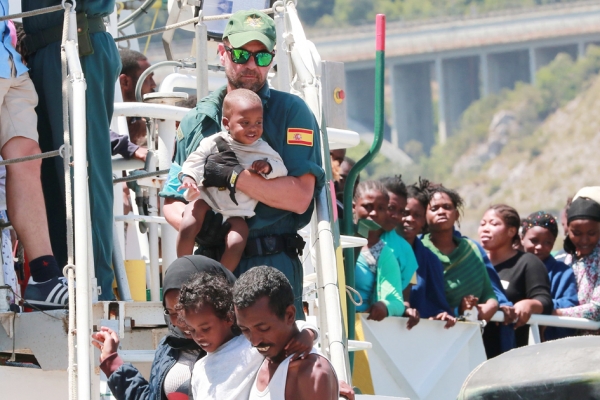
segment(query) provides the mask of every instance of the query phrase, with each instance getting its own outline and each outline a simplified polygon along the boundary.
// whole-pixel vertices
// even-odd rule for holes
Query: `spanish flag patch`
[[[313,131],[308,129],[296,128],[288,128],[287,133],[287,144],[300,145],[312,147],[313,145]]]

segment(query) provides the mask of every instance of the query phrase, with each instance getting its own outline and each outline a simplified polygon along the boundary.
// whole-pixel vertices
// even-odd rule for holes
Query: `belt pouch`
[[[90,36],[88,19],[87,14],[83,13],[77,13],[77,24],[78,40],[78,44],[79,56],[82,57],[93,54],[94,52]]]

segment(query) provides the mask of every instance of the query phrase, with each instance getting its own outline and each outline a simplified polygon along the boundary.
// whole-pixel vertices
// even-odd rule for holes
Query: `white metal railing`
[[[89,338],[92,332],[91,319],[92,288],[94,279],[93,261],[89,249],[91,245],[90,234],[89,198],[87,180],[86,94],[86,84],[78,53],[75,0],[72,4],[62,1],[64,9],[63,33],[61,44],[62,96],[63,113],[65,190],[66,194],[68,264],[65,269],[68,278],[69,298],[68,363],[69,399],[91,400],[91,344]],[[71,138],[73,139],[73,190],[71,190],[70,148]],[[75,292],[75,275],[80,282],[79,289]],[[78,242],[74,244],[73,235],[78,235]],[[80,333],[74,338],[75,331]]]
[[[93,265],[88,254],[89,242],[89,221],[87,181],[85,78],[82,71],[77,47],[76,2],[68,3],[62,0],[62,4],[18,14],[7,15],[0,17],[0,21],[39,15],[64,9],[61,49],[62,101],[64,144],[61,149],[19,159],[5,160],[4,164],[26,161],[28,159],[52,157],[59,155],[63,157],[65,184],[68,264],[64,269],[68,278],[69,298],[68,357],[69,400],[77,398],[84,400],[91,399],[91,364],[89,335],[91,335],[91,286],[93,274]],[[74,137],[74,148],[73,165],[75,193],[72,197],[70,167],[71,151],[70,147],[71,137]],[[73,213],[76,217],[75,222],[75,231],[80,237],[74,249],[73,240]],[[74,287],[75,273],[80,281],[80,286],[76,294]],[[80,333],[77,337],[76,362],[75,364],[75,331]],[[78,264],[73,266],[74,255],[77,256]],[[75,206],[74,211],[71,205],[73,200]]]
[[[334,239],[328,205],[327,188],[323,188],[316,199],[315,209],[311,221],[311,232],[318,240],[316,251],[317,262],[316,267],[318,297],[323,300],[319,303],[319,324],[322,332],[321,341],[322,348],[326,351],[339,379],[351,383],[351,377],[348,360],[347,339],[344,332],[338,280]],[[280,88],[285,91],[298,93],[305,101],[313,113],[317,121],[322,122],[322,104],[320,80],[320,58],[312,43],[307,40],[293,1],[276,2],[273,7],[277,31],[277,60],[281,75],[279,78]],[[352,132],[339,134],[340,143],[353,136]],[[324,162],[328,162],[329,155],[327,150],[327,154],[319,154]],[[324,153],[328,148],[328,143],[324,143],[322,150]],[[286,78],[291,78],[295,73],[295,79],[285,82]],[[289,85],[290,81],[296,81],[294,88]]]
[[[176,121],[180,121],[189,110],[188,108],[167,105],[131,102],[114,103],[114,116],[129,116],[146,117],[158,119],[162,119]]]
[[[77,375],[77,399],[82,400],[91,399],[91,343],[89,339],[92,333],[91,315],[90,311],[92,302],[91,283],[94,276],[93,265],[88,263],[90,243],[85,239],[89,237],[88,212],[89,199],[87,179],[87,155],[86,118],[86,84],[80,62],[76,40],[68,40],[65,45],[65,49],[69,71],[72,81],[70,108],[72,109],[73,140],[74,188],[73,192],[74,216],[74,235],[79,238],[75,244],[76,275],[79,285],[75,293],[77,306],[76,311]],[[72,12],[71,24],[75,21],[75,13]]]
[[[543,326],[575,329],[580,330],[600,330],[600,322],[596,321],[592,321],[584,318],[579,318],[559,316],[532,314],[528,322],[530,333],[529,345],[542,343],[539,330],[539,326]],[[500,310],[494,314],[491,320],[495,322],[504,322],[504,315]]]
[[[324,300],[319,305],[321,330],[325,333],[322,337],[331,362],[339,378],[349,382],[350,375],[346,345],[346,340],[343,330],[343,321],[340,300],[340,294],[337,277],[337,267],[333,236],[327,203],[326,191],[322,190],[317,198],[315,210],[312,220],[312,229],[318,239],[316,273],[317,271],[317,286],[319,297]]]
[[[128,216],[115,215],[115,221],[144,221],[148,223],[148,256],[150,263],[148,280],[150,285],[151,301],[158,301],[160,297],[160,274],[158,249],[159,249],[158,224],[162,224],[161,231],[162,231],[160,247],[162,251],[162,258],[163,270],[176,259],[175,245],[176,231],[170,225],[166,223],[163,217],[158,216],[159,203],[157,196],[161,181],[151,178],[139,180],[140,184],[148,189],[150,215]],[[115,103],[114,117],[139,116],[158,120],[158,161],[149,166],[150,176],[157,166],[161,171],[169,169],[174,148],[175,138],[175,121],[180,121],[190,110],[186,108],[168,105],[144,103],[126,102],[122,103]]]

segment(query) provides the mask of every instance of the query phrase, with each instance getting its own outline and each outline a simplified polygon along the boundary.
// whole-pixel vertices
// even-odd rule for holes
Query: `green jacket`
[[[401,285],[402,280],[397,260],[392,249],[385,245],[377,262],[376,292],[377,296],[376,301],[382,301],[387,307],[389,316],[403,316],[405,309]]]

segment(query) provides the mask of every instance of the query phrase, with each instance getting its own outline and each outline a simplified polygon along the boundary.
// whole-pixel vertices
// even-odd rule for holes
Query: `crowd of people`
[[[174,159],[162,193],[164,218],[178,231],[177,252],[180,258],[166,270],[163,282],[165,320],[170,332],[159,345],[149,381],[118,357],[118,334],[106,327],[93,335],[112,392],[118,399],[169,398],[171,394],[207,398],[294,399],[335,399],[340,393],[352,399],[352,389],[338,380],[330,363],[313,349],[317,328],[295,323],[304,319],[302,299],[303,269],[299,256],[306,245],[297,232],[310,222],[316,196],[325,185],[318,121],[299,96],[271,89],[266,79],[275,55],[276,31],[273,19],[259,11],[238,11],[228,20],[218,52],[228,83],[199,101],[177,127]],[[443,321],[448,330],[467,315],[488,322],[498,310],[504,314],[504,323],[487,323],[483,337],[488,358],[528,342],[527,324],[532,314],[552,314],[600,320],[600,187],[583,188],[564,211],[565,249],[554,256],[550,253],[559,235],[557,218],[541,210],[522,220],[516,210],[508,205],[492,205],[481,218],[478,241],[463,236],[457,229],[464,203],[458,192],[423,179],[408,187],[398,175],[378,181],[362,181],[354,187],[352,206],[344,207],[342,196],[349,171],[355,163],[338,150],[331,152],[339,216],[367,221],[367,244],[359,251],[355,267],[358,310],[377,322],[389,316],[406,316],[409,330],[423,317]],[[129,139],[108,132],[114,100],[114,82],[119,79],[124,101],[135,101],[134,87],[149,63],[143,55],[125,49],[119,54],[101,19],[114,9],[114,1],[83,3],[89,29],[80,39],[80,56],[87,79],[89,171],[94,263],[102,300],[113,300],[111,152],[145,160],[145,120],[129,118]],[[4,38],[0,46],[0,154],[8,159],[56,149],[63,143],[60,79],[60,45],[53,32],[62,30],[61,12],[25,20],[21,57],[10,37],[8,24],[0,22]],[[64,307],[69,297],[59,267],[67,263],[65,232],[66,222],[62,161],[53,159],[12,165],[7,168],[7,212],[29,256],[32,277],[24,298],[38,309]],[[543,333],[547,340],[577,334],[566,329],[546,328]],[[35,5],[23,0],[23,11],[59,2],[50,0]],[[151,74],[144,83],[142,93],[155,90]],[[27,216],[47,210],[48,217],[33,221]],[[7,0],[0,0],[2,15],[8,15]]]
[[[340,394],[353,398],[352,388],[337,379],[331,364],[311,347],[317,330],[298,328],[293,321],[304,319],[302,300],[303,269],[299,258],[305,243],[296,232],[310,221],[315,197],[325,183],[318,123],[305,102],[295,95],[270,89],[266,79],[274,58],[276,37],[275,21],[262,12],[251,10],[236,12],[228,22],[218,50],[229,83],[198,102],[177,128],[175,153],[171,170],[161,196],[165,199],[162,211],[168,222],[180,231],[177,251],[182,258],[168,268],[163,284],[165,313],[172,329],[157,352],[150,381],[143,384],[141,376],[117,357],[118,336],[107,327],[94,334],[95,344],[101,348],[101,360],[117,398],[185,398],[193,393],[199,398],[310,398],[337,399]],[[130,137],[124,138],[108,131],[114,100],[114,83],[118,77],[124,101],[133,101],[133,89],[149,62],[141,54],[125,50],[119,53],[102,20],[114,9],[114,1],[87,3],[77,10],[86,26],[79,36],[80,61],[87,80],[87,107],[88,167],[95,274],[99,285],[99,300],[112,300],[112,188],[111,153],[144,159],[147,153],[140,142],[146,132],[143,119],[129,118]],[[2,137],[15,142],[25,137],[34,143],[31,152],[50,151],[63,144],[60,80],[60,34],[62,30],[62,12],[56,12],[25,20],[19,44],[7,41],[9,26],[2,22],[4,64],[0,81],[9,90],[2,100]],[[31,261],[33,279],[25,293],[26,304],[38,309],[64,308],[69,297],[58,265],[67,264],[64,184],[61,180],[62,163],[51,159],[40,166],[40,162],[19,165],[33,166],[27,175],[28,189],[35,190],[16,205],[10,199],[13,180],[27,181],[14,167],[8,169],[8,213],[29,254],[37,254],[26,238],[27,230],[20,225],[18,211],[29,204],[24,200],[37,199],[36,212],[43,211],[44,201],[51,210],[38,222],[51,233],[37,228],[37,242],[49,241],[42,251],[44,276],[36,277],[36,260]],[[211,264],[202,256],[187,257],[197,242],[200,252],[224,263],[211,262],[219,272],[204,272],[202,267],[193,267],[197,275],[181,271],[176,263]],[[55,0],[48,0],[38,4],[23,0],[23,11],[54,4]],[[19,85],[27,87],[26,106],[15,101]],[[151,74],[143,83],[142,94],[155,88]],[[245,212],[225,212],[232,207],[229,201]],[[8,14],[7,1],[1,1],[3,16]],[[17,124],[31,128],[25,131],[14,130]],[[230,269],[238,279],[232,288]],[[6,145],[1,153],[6,157],[25,156],[5,153]],[[65,295],[56,296],[57,286]]]
[[[272,267],[257,266],[236,279],[221,263],[200,255],[179,257],[168,269],[163,282],[165,318],[169,327],[169,332],[158,346],[148,381],[131,364],[124,364],[118,354],[119,338],[115,331],[106,327],[93,334],[93,344],[101,350],[100,367],[108,378],[108,384],[114,397],[120,400],[186,398],[213,399],[338,399],[339,394],[353,400],[354,392],[346,382],[338,380],[330,363],[312,347],[318,335],[317,328],[295,319],[294,293],[291,285],[283,273]]]
[[[353,204],[355,222],[364,219],[377,223],[368,233],[367,242],[358,255],[355,270],[356,288],[359,294],[357,312],[367,312],[369,319],[380,320],[388,316],[407,316],[409,328],[418,323],[420,317],[446,321],[446,328],[451,328],[457,321],[474,316],[479,320],[486,321],[483,338],[488,359],[510,349],[528,344],[529,335],[527,323],[533,314],[569,316],[600,321],[600,277],[598,273],[600,244],[600,187],[583,187],[564,209],[564,249],[552,253],[559,235],[559,219],[543,210],[522,218],[512,206],[500,204],[490,206],[481,217],[477,241],[464,236],[457,230],[463,210],[463,200],[457,192],[442,185],[423,180],[408,186],[397,176],[379,181],[362,181],[355,186]],[[549,327],[541,329],[543,340],[552,340],[589,332],[577,331],[564,328]],[[505,317],[502,323],[489,321],[500,310]]]

